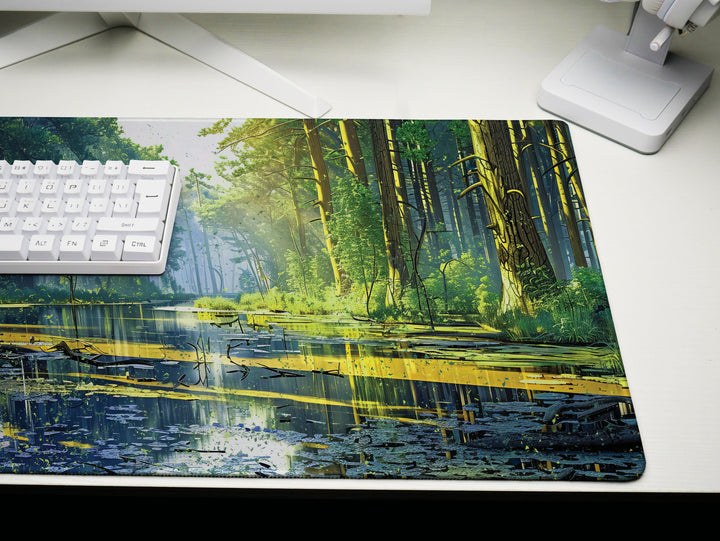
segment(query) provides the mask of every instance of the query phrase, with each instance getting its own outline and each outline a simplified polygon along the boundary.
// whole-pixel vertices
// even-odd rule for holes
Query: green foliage
[[[196,195],[195,205],[201,207],[204,199],[213,198],[214,187],[210,182],[211,176],[191,168],[185,178],[185,186],[186,190]]]
[[[295,292],[300,293],[306,297],[316,299],[322,298],[326,287],[332,282],[328,280],[328,274],[331,278],[332,274],[328,258],[325,254],[309,255],[302,255],[294,250],[287,250],[286,255],[286,269],[281,277],[284,278],[284,283],[290,292]]]
[[[299,120],[263,119],[249,119],[238,125],[233,125],[230,119],[223,119],[201,131],[199,135],[220,134],[226,135],[218,145],[218,150],[229,151],[231,156],[221,156],[215,164],[216,174],[224,183],[212,185],[212,195],[204,178],[194,177],[198,193],[205,193],[202,204],[197,210],[199,218],[211,233],[228,233],[239,257],[262,261],[263,272],[279,285],[288,279],[296,288],[310,261],[294,261],[286,256],[289,250],[299,250],[305,258],[322,250],[318,224],[311,222],[318,214],[312,205],[316,194],[306,149],[303,145],[305,135]],[[288,269],[288,263],[295,266]]]
[[[500,304],[501,298],[500,294],[488,288],[479,298],[478,311],[481,320],[489,324],[496,324],[500,310]]]
[[[580,304],[590,307],[595,311],[602,311],[608,308],[608,300],[604,281],[601,272],[598,270],[585,267],[583,268],[576,268],[573,272],[573,278],[569,285],[571,294],[576,300]]]
[[[436,144],[430,136],[423,121],[413,120],[409,120],[402,123],[396,130],[396,137],[401,147],[400,154],[405,158],[414,162],[421,162],[429,158],[432,149]]]
[[[484,310],[490,298],[490,283],[486,261],[467,252],[456,258],[449,258],[446,253],[441,256],[442,263],[424,281],[428,294],[433,300],[433,305],[435,312],[453,314],[476,314]]]
[[[202,297],[194,300],[194,306],[198,308],[213,310],[222,310],[233,311],[237,310],[237,303],[231,299],[229,299],[222,297]]]
[[[469,126],[467,121],[463,120],[451,120],[448,127],[451,132],[452,132],[461,148],[472,147],[471,136]]]
[[[110,159],[127,161],[131,159],[159,159],[163,146],[141,147],[125,137],[115,118],[26,118],[0,118],[0,157],[9,162],[26,159],[46,159],[56,161],[63,159],[82,161],[87,159],[105,161]]]
[[[559,290],[557,294],[543,297],[540,307],[553,314],[555,322],[553,330],[554,334],[564,341],[583,343],[590,343],[604,341],[615,342],[614,327],[609,309],[609,305],[603,280],[600,271],[587,268],[574,269],[572,280]]]
[[[413,321],[422,321],[419,317],[419,312],[416,305],[411,304],[401,300],[400,304],[387,304],[380,299],[379,301],[371,302],[368,314],[372,320],[384,323],[389,323]]]
[[[185,230],[181,225],[175,223],[167,260],[166,266],[168,270],[179,271],[182,267],[182,265],[186,263],[186,252],[183,245],[182,239],[182,235]],[[164,278],[169,273],[165,273]]]
[[[15,280],[8,276],[4,276],[0,278],[0,301],[4,304],[24,303],[33,304],[35,303],[48,304],[56,302],[65,303],[70,302],[71,297],[69,287],[61,285],[59,278],[56,284],[29,284],[25,283],[21,280]]]
[[[384,278],[387,273],[381,211],[378,202],[370,188],[360,183],[352,177],[346,177],[339,180],[333,188],[333,212],[329,226],[335,245],[334,253],[354,284],[367,284]]]
[[[80,302],[92,303],[107,302],[140,302],[174,297],[173,293],[167,294],[163,293],[148,276],[109,276],[101,278],[96,286],[91,281],[84,285],[81,281],[75,291],[75,299]]]
[[[587,268],[576,268],[573,272],[573,279],[567,282],[558,282],[552,284],[544,290],[537,290],[533,293],[535,310],[534,315],[525,315],[518,312],[488,313],[490,324],[502,329],[507,338],[514,340],[540,340],[559,343],[586,344],[601,343],[610,344],[617,343],[603,279],[599,270]]]
[[[43,276],[41,283],[34,283],[36,278],[28,276],[25,280],[14,276],[4,276],[0,278],[0,303],[52,304],[57,303],[61,304],[74,302],[86,304],[121,302],[141,302],[153,300],[178,298],[173,292],[163,292],[148,276],[74,276],[71,281],[68,276]]]
[[[516,266],[519,279],[528,297],[534,302],[546,300],[557,295],[564,286],[562,283],[556,282],[555,276],[548,267],[535,265],[528,261]]]
[[[360,314],[364,312],[363,301],[358,295],[351,295],[340,297],[336,295],[334,285],[323,288],[315,297],[310,297],[299,292],[288,292],[277,288],[273,288],[265,294],[255,293],[245,293],[240,295],[235,304],[237,310],[244,311],[280,311],[300,315]]]

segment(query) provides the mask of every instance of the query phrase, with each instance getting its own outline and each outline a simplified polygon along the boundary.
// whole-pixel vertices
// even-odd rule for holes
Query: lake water
[[[644,456],[626,381],[611,370],[618,353],[607,347],[576,347],[501,343],[493,334],[477,327],[382,326],[340,317],[296,317],[285,314],[254,314],[199,311],[189,307],[153,304],[120,304],[114,305],[0,306],[0,473],[348,478],[475,479],[548,479],[619,481],[636,479],[644,470]]]

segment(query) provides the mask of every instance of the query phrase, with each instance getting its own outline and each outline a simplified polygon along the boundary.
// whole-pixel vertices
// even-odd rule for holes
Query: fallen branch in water
[[[101,351],[92,344],[84,344],[83,347],[73,348],[65,341],[62,341],[43,351],[47,352],[54,351],[58,351],[68,356],[69,358],[78,362],[85,363],[99,367],[105,367],[142,364],[148,366],[154,366],[153,362],[137,359],[124,359],[105,362],[98,361],[98,359],[108,356],[104,353],[89,354],[83,353],[83,350],[90,349]]]

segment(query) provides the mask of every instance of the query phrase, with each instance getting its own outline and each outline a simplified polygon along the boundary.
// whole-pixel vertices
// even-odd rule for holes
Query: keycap
[[[27,255],[27,237],[23,235],[12,234],[10,235],[0,235],[0,257],[13,261],[26,259]]]
[[[152,261],[158,257],[159,245],[155,236],[141,235],[128,235],[124,241],[123,257],[128,260],[146,261],[148,260]]]
[[[28,250],[28,259],[34,261],[53,261],[58,259],[58,251],[59,245],[57,237],[53,235],[32,235],[30,239]]]
[[[56,162],[43,160],[0,161],[0,274],[161,274],[165,270],[181,187],[179,172],[176,166],[165,160],[132,160],[86,161],[62,160]]]

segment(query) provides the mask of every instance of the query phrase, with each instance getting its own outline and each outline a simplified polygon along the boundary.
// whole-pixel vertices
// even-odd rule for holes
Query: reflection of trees
[[[134,449],[135,442],[142,443],[142,452],[122,456],[134,460],[135,471],[182,473],[190,454],[217,452],[214,474],[234,464],[233,451],[248,433],[286,444],[305,443],[294,464],[308,465],[313,475],[450,475],[458,478],[505,473],[510,449],[530,471],[538,457],[553,457],[544,448],[525,450],[524,437],[540,434],[549,412],[574,414],[575,410],[597,412],[614,421],[616,403],[625,407],[623,417],[633,414],[629,400],[613,396],[563,398],[557,393],[541,393],[503,383],[524,370],[499,370],[494,386],[472,383],[480,377],[475,362],[449,361],[449,355],[469,355],[440,341],[432,344],[433,358],[423,347],[412,347],[404,340],[370,340],[355,327],[347,331],[352,340],[337,340],[337,328],[302,326],[304,333],[291,332],[291,321],[259,320],[254,327],[234,315],[190,324],[178,314],[176,329],[167,318],[143,317],[137,306],[117,326],[114,346],[119,348],[122,336],[132,336],[142,343],[151,336],[164,341],[176,334],[173,344],[187,353],[179,364],[161,362],[175,357],[149,362],[149,371],[138,368],[144,354],[137,351],[121,365],[100,368],[87,362],[80,371],[74,361],[56,358],[57,351],[43,353],[48,365],[24,366],[27,374],[53,374],[54,388],[27,388],[21,396],[37,396],[37,401],[17,403],[11,413],[3,412],[3,419],[14,418],[15,426],[25,428],[29,419],[51,432],[55,423],[73,425],[75,419],[93,419],[94,426],[87,432],[62,432],[63,441],[82,443],[113,437],[117,447]],[[616,445],[604,455],[595,454],[591,466],[613,453],[615,462],[639,456],[639,451],[628,452]],[[586,466],[582,437],[572,436],[574,463]],[[43,432],[33,444],[44,445],[46,459],[55,449],[57,438]],[[111,307],[87,307],[96,322],[113,319]],[[121,462],[97,461],[111,470]],[[159,437],[180,433],[182,442]],[[332,331],[330,339],[317,338],[316,333]],[[163,460],[174,453],[175,458],[165,468]],[[246,458],[257,461],[260,451]],[[543,357],[548,355],[548,347],[541,347]],[[625,468],[630,478],[636,468]],[[539,474],[556,475],[551,471],[541,470]],[[95,445],[84,458],[93,456]],[[491,455],[497,463],[486,462]]]

